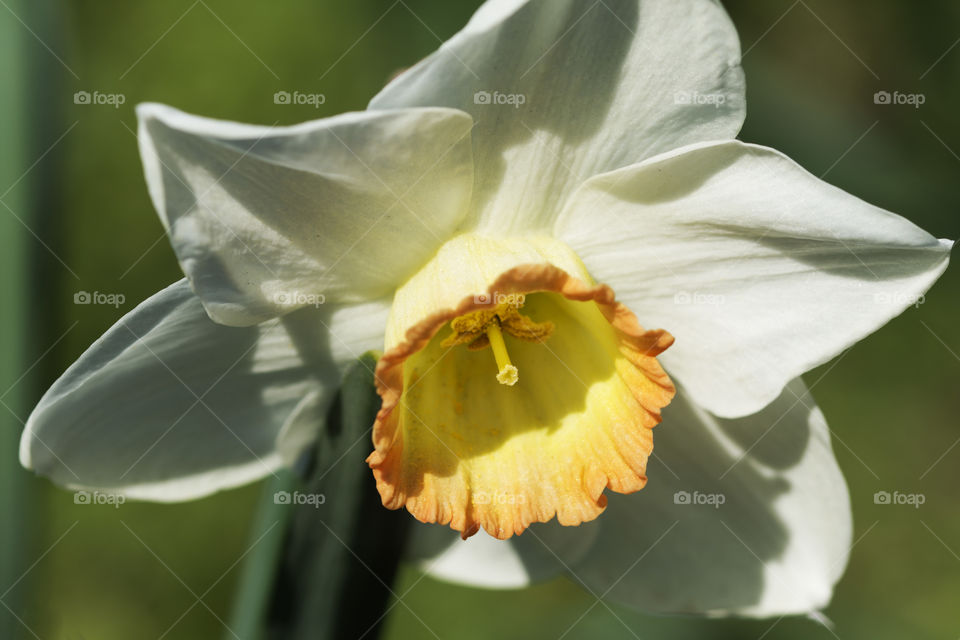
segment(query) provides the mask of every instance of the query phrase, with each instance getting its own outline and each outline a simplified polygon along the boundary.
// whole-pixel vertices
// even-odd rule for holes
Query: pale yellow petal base
[[[405,339],[387,350],[377,366],[378,388],[383,402],[374,427],[374,451],[368,459],[385,507],[405,507],[420,521],[447,524],[467,538],[481,528],[501,540],[522,532],[532,523],[557,518],[562,525],[575,525],[596,518],[606,507],[605,488],[625,494],[644,488],[647,460],[653,449],[651,429],[660,421],[660,409],[671,401],[676,389],[655,358],[674,341],[665,330],[645,331],[607,286],[591,286],[550,264],[513,266],[494,281],[484,295],[468,296],[457,307],[435,312],[407,330]],[[494,304],[501,296],[525,294],[523,312],[536,322],[553,322],[554,330],[542,344],[507,338],[507,346],[520,377],[514,386],[501,385],[492,352],[440,344],[452,334],[449,321]]]

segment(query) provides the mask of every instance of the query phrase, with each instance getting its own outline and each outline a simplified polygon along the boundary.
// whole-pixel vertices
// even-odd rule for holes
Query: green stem
[[[273,545],[249,560],[237,602],[234,632],[242,638],[269,638],[273,640],[308,640],[376,639],[383,627],[392,593],[391,589],[411,518],[404,512],[392,512],[383,507],[365,459],[370,449],[370,431],[380,404],[373,382],[374,358],[366,355],[349,370],[313,453],[311,464],[299,488],[287,488],[292,504],[277,505],[272,495],[278,489],[268,488],[254,531],[260,531],[278,520],[289,524],[281,551]],[[272,590],[268,616],[264,622],[265,595]],[[283,520],[277,509],[289,511],[289,519]]]
[[[263,627],[268,611],[272,591],[276,576],[291,511],[287,505],[277,503],[275,496],[281,492],[291,493],[299,486],[295,474],[289,471],[281,471],[265,483],[263,491],[254,520],[249,547],[250,551],[244,559],[238,589],[229,620],[229,630],[226,635],[227,640],[262,637]]]

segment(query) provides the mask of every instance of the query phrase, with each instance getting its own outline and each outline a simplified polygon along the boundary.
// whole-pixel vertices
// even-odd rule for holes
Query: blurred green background
[[[240,571],[234,564],[247,547],[259,486],[248,487],[194,503],[171,506],[128,504],[119,509],[73,505],[72,495],[22,471],[15,461],[18,430],[39,395],[86,347],[133,305],[181,276],[146,193],[136,146],[134,104],[157,100],[202,115],[266,124],[288,124],[361,108],[394,72],[428,54],[462,25],[480,2],[437,0],[293,0],[271,3],[248,0],[78,0],[71,2],[3,0],[0,4],[0,132],[0,242],[2,274],[0,418],[3,422],[2,520],[0,636],[67,639],[220,638]],[[837,435],[833,446],[850,483],[858,543],[827,614],[836,624],[833,632],[802,619],[758,621],[655,618],[615,607],[624,624],[572,583],[559,580],[521,592],[489,592],[451,587],[404,568],[395,589],[406,605],[391,609],[386,638],[440,638],[558,638],[670,638],[960,638],[960,511],[956,507],[960,469],[957,418],[960,402],[960,271],[954,266],[917,308],[911,310],[831,364],[808,375],[816,396]],[[833,184],[905,216],[938,237],[960,237],[960,83],[960,5],[955,0],[846,2],[826,0],[730,0],[726,5],[741,35],[748,86],[748,119],[741,138],[778,148]],[[927,496],[921,509],[874,506],[873,492],[893,489]],[[79,290],[123,293],[123,307],[73,305],[73,294]],[[278,90],[323,93],[327,101],[318,108],[273,104]],[[922,107],[875,105],[872,95],[881,90],[925,94]],[[121,107],[74,104],[75,91],[123,94]]]

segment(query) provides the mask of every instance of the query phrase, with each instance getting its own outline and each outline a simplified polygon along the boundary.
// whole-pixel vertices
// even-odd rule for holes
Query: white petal
[[[410,109],[373,113],[351,113],[290,127],[259,127],[199,118],[162,105],[148,104],[138,106],[141,155],[151,197],[167,229],[180,263],[213,320],[243,327],[319,301],[358,302],[382,296],[424,262],[453,231],[467,213],[473,178],[469,115],[452,109]]]
[[[734,138],[745,116],[744,86],[737,33],[720,4],[712,0],[509,0],[485,3],[467,26],[436,52],[390,83],[369,105],[374,109],[431,105],[452,107],[469,112],[474,117],[477,176],[474,204],[481,229],[505,233],[544,228],[553,219],[571,191],[588,178],[697,141]]]
[[[318,420],[303,425],[304,416],[318,416],[317,407],[327,405],[338,385],[341,368],[367,350],[381,347],[388,304],[383,302],[340,308],[305,309],[255,327],[225,327],[210,320],[184,279],[157,294],[125,316],[81,356],[46,393],[30,417],[21,442],[21,463],[61,485],[119,492],[134,498],[167,501],[191,499],[258,479],[292,459],[321,426]]]
[[[510,542],[498,540],[485,534],[477,535],[462,541],[458,533],[434,524],[415,523],[411,532],[411,539],[408,545],[408,554],[421,561],[417,565],[426,573],[437,579],[469,586],[500,589],[520,588],[529,584],[530,578],[516,549]]]
[[[606,598],[654,613],[695,613],[723,615],[769,616],[813,611],[826,606],[845,567],[851,543],[852,527],[848,490],[833,454],[826,422],[801,381],[793,381],[778,400],[758,414],[734,420],[717,419],[694,406],[683,393],[664,412],[664,421],[656,432],[656,453],[648,469],[649,482],[643,490],[631,495],[610,495],[608,510],[596,521],[583,526],[600,528],[594,547],[571,567],[574,578]]]
[[[757,411],[775,398],[789,380],[828,360],[917,302],[946,268],[952,243],[938,240],[903,218],[866,203],[817,179],[777,151],[733,141],[695,146],[590,180],[575,196],[557,224],[556,234],[577,252],[594,278],[611,286],[646,327],[668,329],[677,341],[661,358],[666,367],[700,405],[719,415],[733,417]]]
[[[568,564],[583,556],[593,544],[598,532],[597,528],[563,527],[554,522],[535,524],[521,535],[506,541],[496,539],[482,532],[463,541],[458,533],[437,525],[413,524],[407,548],[407,556],[416,561],[419,568],[434,578],[471,587],[502,589],[522,588],[560,575]]]

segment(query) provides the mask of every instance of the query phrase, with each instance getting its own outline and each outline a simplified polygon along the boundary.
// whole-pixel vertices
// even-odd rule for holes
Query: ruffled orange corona
[[[674,342],[666,330],[645,331],[608,286],[591,284],[580,262],[564,246],[540,241],[506,242],[465,236],[448,244],[425,270],[397,294],[386,351],[377,368],[378,389],[383,402],[374,427],[374,452],[368,457],[385,507],[408,509],[419,521],[447,524],[467,538],[481,528],[501,540],[523,532],[530,524],[557,518],[562,525],[576,525],[596,518],[606,507],[605,489],[630,494],[646,484],[645,468],[653,447],[651,430],[660,420],[660,409],[670,402],[676,389],[655,358]],[[510,262],[520,262],[503,270],[483,289],[471,289],[471,282]],[[444,304],[461,286],[463,295],[456,304]],[[442,286],[435,277],[448,275]],[[423,287],[433,278],[433,289]]]

